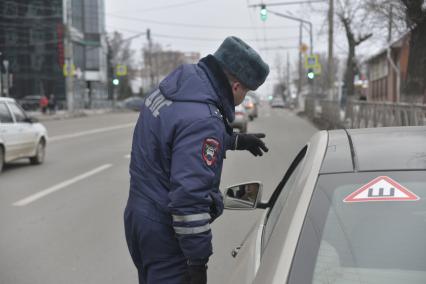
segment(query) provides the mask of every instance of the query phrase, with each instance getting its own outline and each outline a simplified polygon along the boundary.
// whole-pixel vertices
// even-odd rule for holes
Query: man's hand
[[[207,265],[203,264],[205,265],[188,265],[189,283],[190,284],[207,284]]]
[[[265,134],[261,133],[251,134],[240,134],[240,133],[236,135],[235,145],[235,149],[238,150],[247,150],[251,152],[254,156],[262,156],[263,154],[262,150],[267,153],[269,150],[264,143],[260,138],[265,138]]]

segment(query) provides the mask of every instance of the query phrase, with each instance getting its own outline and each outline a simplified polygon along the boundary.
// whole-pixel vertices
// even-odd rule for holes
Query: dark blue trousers
[[[134,263],[138,271],[139,281],[140,284],[184,284],[188,283],[187,274],[187,265],[186,260],[180,248],[179,244],[172,226],[172,219],[169,213],[163,212],[152,202],[142,198],[133,196],[131,194],[124,213],[124,218],[126,239],[129,250]]]

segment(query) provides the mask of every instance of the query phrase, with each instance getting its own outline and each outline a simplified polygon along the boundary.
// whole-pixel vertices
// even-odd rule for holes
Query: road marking
[[[63,182],[60,183],[51,187],[29,196],[16,202],[11,205],[16,206],[25,206],[42,198],[52,193],[56,192],[69,186],[82,180],[101,172],[113,166],[111,165],[113,164],[105,164],[90,171]]]
[[[51,137],[47,140],[50,142],[62,141],[63,140],[74,138],[100,133],[120,129],[131,127],[134,127],[135,123],[127,123],[129,124],[116,125],[116,126],[101,128],[85,131],[75,133],[71,134],[60,135]]]

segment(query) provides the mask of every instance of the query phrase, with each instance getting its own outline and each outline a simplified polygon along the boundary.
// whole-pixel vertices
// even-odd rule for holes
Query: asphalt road
[[[51,138],[49,142],[46,163],[40,166],[31,166],[24,160],[7,166],[0,177],[0,284],[101,283],[137,283],[137,274],[129,255],[125,242],[122,215],[128,193],[128,172],[129,156],[133,126],[137,118],[137,113],[120,113],[57,121],[45,122]],[[285,170],[298,151],[316,130],[311,124],[287,110],[262,107],[259,118],[249,124],[249,132],[265,132],[270,152],[261,158],[252,157],[249,153],[228,152],[224,165],[221,187],[244,181],[258,180],[264,182],[264,198],[267,199],[284,174]],[[209,283],[225,283],[235,263],[229,252],[242,240],[259,211],[234,212],[230,211],[213,224],[214,252],[209,265]]]

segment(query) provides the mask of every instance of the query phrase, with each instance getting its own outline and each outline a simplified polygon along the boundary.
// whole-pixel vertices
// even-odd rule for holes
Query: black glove
[[[236,135],[235,145],[235,149],[238,150],[247,150],[251,152],[254,156],[262,156],[263,154],[262,150],[267,153],[269,149],[265,146],[264,142],[259,138],[265,138],[265,134],[261,133],[253,134],[240,134],[240,133]]]
[[[207,284],[207,265],[205,264],[201,265],[188,265],[189,284]]]

